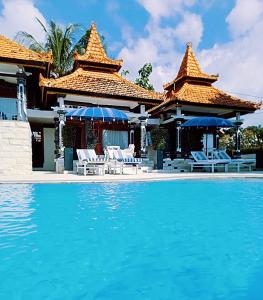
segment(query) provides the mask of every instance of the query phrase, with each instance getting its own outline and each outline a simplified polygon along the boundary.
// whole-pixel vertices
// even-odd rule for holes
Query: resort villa
[[[261,98],[263,89],[259,82],[263,75],[260,37],[263,33],[263,0],[209,1],[147,0],[64,1],[0,0],[0,64],[0,300],[220,300],[263,300],[263,127],[255,125],[262,123],[263,102],[246,100],[233,95],[248,95],[252,98]],[[94,22],[89,28],[79,25],[96,18],[109,38],[106,42]],[[128,71],[135,71],[139,64],[138,77],[133,81]],[[223,73],[221,77],[212,73],[214,69]],[[78,24],[68,22],[69,18],[77,20]],[[3,35],[12,36],[19,31],[13,40]],[[205,57],[204,65],[199,58]]]
[[[239,128],[242,124],[241,116],[255,111],[260,108],[259,104],[234,97],[212,86],[218,79],[218,75],[209,75],[203,72],[193,52],[191,43],[187,44],[186,51],[177,75],[174,80],[164,85],[164,93],[159,93],[147,90],[131,82],[120,75],[120,70],[124,61],[109,58],[105,52],[95,25],[93,23],[86,50],[83,55],[75,54],[73,71],[69,74],[58,78],[51,78],[52,62],[52,55],[36,53],[1,35],[0,38],[0,174],[27,174],[34,170],[44,170],[55,171],[55,159],[60,157],[63,153],[62,128],[66,131],[74,133],[72,145],[74,159],[78,159],[76,149],[94,148],[98,155],[102,155],[106,146],[118,146],[123,150],[134,144],[135,156],[144,159],[146,166],[153,158],[151,131],[157,128],[167,129],[168,135],[168,140],[165,151],[171,160],[181,160],[189,157],[192,151],[207,151],[218,147],[218,127],[212,126],[183,127],[184,123],[197,117],[217,117],[221,119],[234,119],[233,123],[236,129],[236,157],[240,156]],[[99,108],[111,112],[122,112],[127,116],[127,120],[117,120],[114,115],[109,123],[103,119],[91,118],[88,123],[80,109],[78,117],[68,117],[67,114],[82,108]]]

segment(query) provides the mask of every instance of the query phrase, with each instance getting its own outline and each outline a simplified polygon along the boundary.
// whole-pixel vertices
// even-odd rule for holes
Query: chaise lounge
[[[221,159],[208,159],[208,158],[203,151],[192,151],[191,154],[194,159],[194,161],[190,161],[189,163],[191,167],[191,172],[193,172],[194,168],[201,168],[199,167],[211,169],[211,172],[214,173],[215,169],[216,168],[223,167],[225,172],[229,171],[228,170],[229,160]]]
[[[255,165],[256,161],[255,159],[232,159],[225,150],[217,150],[213,152],[213,156],[217,159],[221,159],[229,161],[229,166],[234,166],[237,168],[237,172],[240,172],[241,167],[247,167],[249,171],[252,171],[253,166]]]
[[[77,149],[78,162],[77,163],[77,174],[79,174],[79,170],[83,170],[83,173],[86,177],[87,173],[90,174],[105,175],[105,170],[107,162],[107,161],[104,157],[102,158],[97,155],[94,149]]]

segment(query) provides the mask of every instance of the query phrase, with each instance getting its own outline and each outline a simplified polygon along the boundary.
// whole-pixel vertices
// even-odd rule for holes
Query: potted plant
[[[167,129],[158,127],[159,128],[156,128],[151,131],[152,145],[154,150],[156,150],[157,156],[157,169],[163,169],[163,153],[166,148],[167,144],[168,137],[168,133]]]
[[[76,141],[76,128],[72,126],[68,126],[68,125],[63,128],[63,135],[64,155],[64,164],[65,170],[73,170],[73,148],[75,147]]]

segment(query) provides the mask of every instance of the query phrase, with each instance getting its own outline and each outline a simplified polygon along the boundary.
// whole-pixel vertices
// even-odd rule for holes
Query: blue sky
[[[219,74],[220,76],[216,86],[238,97],[258,101],[263,99],[263,62],[262,58],[263,48],[263,0],[63,0],[0,0],[0,33],[13,38],[16,32],[20,30],[25,30],[37,36],[39,40],[44,40],[44,35],[34,18],[39,17],[45,24],[51,19],[63,25],[70,23],[78,23],[88,27],[95,20],[99,32],[105,36],[108,50],[110,56],[124,58],[124,68],[130,70],[129,79],[134,80],[140,67],[146,62],[150,62],[154,65],[151,80],[157,90],[162,91],[162,85],[173,79],[176,75],[185,49],[185,44],[190,41],[193,43],[194,50],[203,70],[211,74]],[[263,125],[263,114],[259,113],[251,118],[253,124],[257,122]]]
[[[36,5],[43,14],[47,20],[51,19],[63,24],[74,23],[79,23],[89,27],[92,21],[96,21],[98,28],[106,37],[111,55],[117,55],[120,48],[126,42],[122,36],[121,29],[124,24],[128,26],[132,27],[135,35],[144,35],[144,28],[150,18],[150,14],[145,9],[138,1],[134,0],[123,1],[123,0],[70,0],[65,1],[61,0],[36,0]],[[230,12],[234,5],[234,0],[223,1],[221,0],[216,0],[206,6],[204,3],[199,2],[191,8],[191,12],[195,12],[202,15],[204,24],[204,34],[201,42],[198,48],[206,48],[211,47],[216,43],[221,43],[229,40],[229,33],[226,26],[225,19]],[[180,16],[174,15],[162,21],[162,26],[176,25],[180,20]],[[119,44],[119,47],[111,47],[112,44]]]
[[[145,33],[144,28],[151,16],[149,12],[136,0],[69,0],[65,1],[61,0],[37,0],[32,1],[44,16],[46,20],[54,20],[59,23],[63,24],[76,23],[81,24],[86,27],[90,26],[91,22],[96,21],[98,29],[106,37],[110,54],[116,57],[121,48],[126,42],[122,35],[121,28],[125,25],[131,27],[134,35],[143,36]],[[216,43],[221,43],[229,40],[229,33],[226,26],[225,19],[233,7],[235,2],[234,0],[208,0],[209,4],[205,4],[206,0],[202,0],[192,6],[190,11],[202,15],[204,26],[204,34],[199,45],[199,49],[211,47]],[[180,21],[180,16],[175,14],[161,21],[161,26],[176,26]],[[4,0],[0,0],[0,10],[2,10]]]

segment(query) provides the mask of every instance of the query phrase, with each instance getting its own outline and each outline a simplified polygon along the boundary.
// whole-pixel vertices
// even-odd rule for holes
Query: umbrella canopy
[[[214,117],[198,117],[189,120],[182,124],[182,127],[214,127],[225,128],[234,127],[234,124],[230,121],[222,118]]]
[[[113,108],[97,107],[90,107],[86,108],[82,108],[76,109],[69,111],[66,115],[67,118],[82,119],[94,121],[101,120],[105,122],[120,121],[128,121],[128,119],[127,115],[123,112],[119,110]]]

